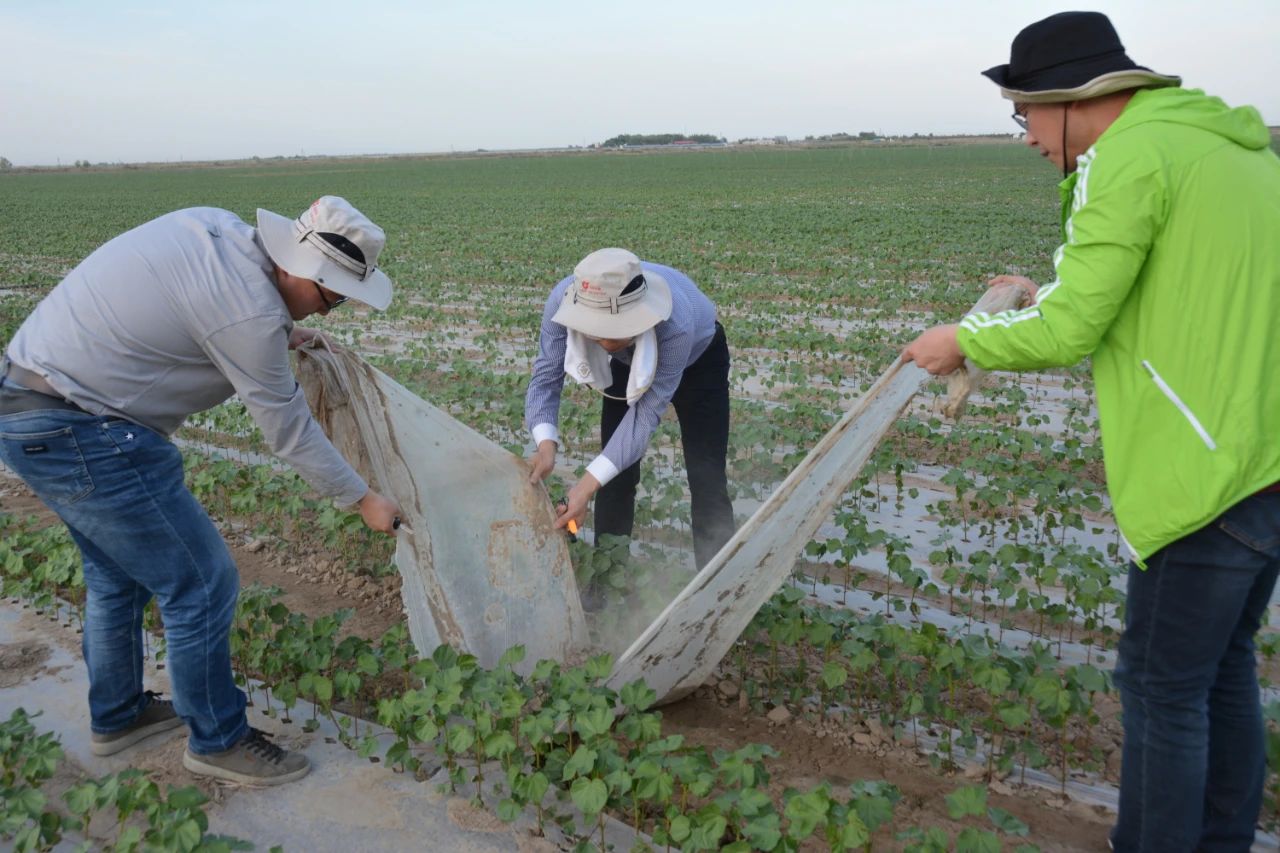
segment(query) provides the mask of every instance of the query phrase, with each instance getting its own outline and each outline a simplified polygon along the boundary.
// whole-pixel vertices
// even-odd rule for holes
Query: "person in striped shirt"
[[[728,376],[730,361],[724,330],[717,320],[715,306],[684,272],[640,259],[628,250],[608,248],[593,252],[553,288],[544,308],[538,351],[526,397],[526,421],[537,449],[532,458],[531,482],[543,481],[554,469],[559,442],[558,415],[565,374],[602,392],[601,451],[567,494],[556,527],[584,521],[589,502],[595,496],[595,534],[631,535],[639,464],[667,406],[674,405],[679,422],[689,484],[696,565],[704,566],[731,536],[735,528],[726,475],[729,411]]]

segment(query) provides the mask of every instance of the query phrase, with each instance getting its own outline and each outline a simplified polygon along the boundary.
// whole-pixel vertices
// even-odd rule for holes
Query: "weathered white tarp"
[[[608,683],[616,689],[640,677],[658,693],[658,704],[675,701],[700,686],[729,651],[760,608],[789,577],[800,554],[908,403],[929,377],[917,365],[895,362],[831,429],[781,485],[617,661]],[[1027,295],[1020,288],[1003,286],[990,289],[974,309],[993,313],[1020,305]],[[981,371],[961,369],[951,389],[952,401],[947,414],[957,417]]]
[[[396,555],[411,638],[424,655],[443,642],[476,655],[482,666],[493,667],[507,647],[523,643],[528,653],[520,669],[528,671],[538,659],[580,660],[588,644],[588,635],[564,535],[553,529],[554,510],[543,487],[528,484],[529,468],[524,461],[412,393],[350,351],[307,347],[298,350],[298,374],[313,412],[339,450],[374,488],[397,502],[411,534],[399,533]]]

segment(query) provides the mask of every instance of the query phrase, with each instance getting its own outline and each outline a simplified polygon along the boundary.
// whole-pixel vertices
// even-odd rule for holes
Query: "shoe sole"
[[[310,762],[297,770],[267,777],[241,773],[219,766],[203,762],[200,757],[187,750],[183,756],[183,766],[192,773],[249,786],[271,786],[283,784],[297,780],[308,774],[311,768]]]
[[[91,740],[91,751],[93,755],[103,757],[112,755],[124,750],[145,739],[157,734],[177,728],[183,725],[183,720],[176,716],[170,719],[162,720],[134,730],[118,738],[107,741],[99,741]]]

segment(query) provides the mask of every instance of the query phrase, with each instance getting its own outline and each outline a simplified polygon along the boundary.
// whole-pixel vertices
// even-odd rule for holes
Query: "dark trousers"
[[[1265,615],[1280,571],[1280,493],[1270,492],[1247,497],[1205,527],[1174,542],[1149,557],[1147,571],[1130,565],[1125,620],[1114,676],[1122,700],[1124,733],[1118,818],[1110,836],[1116,853],[1193,851],[1246,853],[1252,846],[1266,779],[1265,735],[1256,665],[1255,635]]]
[[[681,382],[672,400],[679,422],[691,498],[691,518],[696,564],[700,569],[719,551],[735,530],[732,507],[728,494],[726,465],[730,410],[728,376],[730,359],[723,328],[717,322],[715,335],[702,355],[685,369]],[[632,535],[635,497],[640,477],[640,464],[638,460],[601,488],[596,497],[594,520],[597,534]],[[613,383],[603,401],[601,423],[602,447],[607,444],[628,410],[625,400],[610,399],[625,396],[630,366],[612,358],[611,363]]]

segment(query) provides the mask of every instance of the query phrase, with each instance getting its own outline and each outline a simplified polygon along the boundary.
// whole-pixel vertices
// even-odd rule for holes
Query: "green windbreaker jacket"
[[[1119,529],[1139,565],[1160,548],[1204,526],[1231,505],[1280,479],[1280,160],[1270,149],[1270,133],[1253,107],[1234,108],[1197,90],[1169,88],[1138,91],[1118,118],[1078,160],[1077,171],[1061,183],[1064,243],[1054,253],[1055,280],[1040,289],[1035,306],[1018,311],[969,315],[961,322],[957,340],[966,357],[984,369],[1019,370],[1071,365],[1091,354],[1107,479]]]

